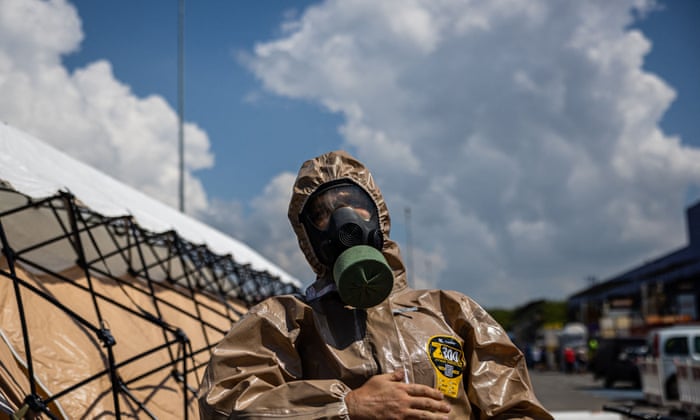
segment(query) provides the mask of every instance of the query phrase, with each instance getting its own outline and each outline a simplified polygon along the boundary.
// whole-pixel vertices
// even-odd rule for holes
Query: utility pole
[[[404,213],[405,215],[406,237],[407,247],[407,261],[408,259],[407,275],[406,275],[408,286],[413,286],[411,280],[415,280],[414,278],[413,257],[411,225],[411,208],[407,206]]]
[[[185,0],[179,0],[178,7],[178,73],[177,77],[178,81],[178,141],[179,163],[179,211],[185,213],[184,190],[184,16]]]

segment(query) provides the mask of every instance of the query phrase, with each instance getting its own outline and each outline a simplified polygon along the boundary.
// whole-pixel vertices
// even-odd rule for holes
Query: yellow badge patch
[[[458,393],[464,368],[466,364],[462,347],[459,341],[452,337],[446,336],[432,336],[428,342],[427,351],[430,359],[435,370],[437,380],[436,387],[439,390],[446,396],[456,398]]]

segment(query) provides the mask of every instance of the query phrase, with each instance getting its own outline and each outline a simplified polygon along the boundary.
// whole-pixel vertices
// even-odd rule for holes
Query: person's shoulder
[[[463,293],[454,290],[438,289],[424,289],[420,290],[413,290],[413,293],[416,293],[420,295],[427,295],[436,298],[445,299],[457,302],[465,301],[470,302],[477,303],[471,297]]]
[[[248,313],[255,314],[263,314],[269,312],[276,312],[280,311],[287,312],[301,309],[308,306],[301,295],[295,294],[285,294],[283,295],[279,295],[268,297],[250,308]]]
[[[460,306],[462,309],[477,310],[481,309],[480,305],[473,299],[469,296],[455,290],[435,289],[417,289],[407,288],[403,290],[401,299],[417,303],[419,302],[428,303],[434,306],[438,306],[442,307],[449,306]]]

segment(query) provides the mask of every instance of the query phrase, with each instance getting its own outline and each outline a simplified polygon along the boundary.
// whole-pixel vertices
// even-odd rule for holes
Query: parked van
[[[659,360],[659,373],[661,384],[667,400],[678,400],[678,386],[676,376],[676,368],[673,360],[682,360],[691,359],[696,361],[700,361],[700,325],[692,326],[676,326],[658,329],[650,332],[648,338],[649,347],[653,358]]]

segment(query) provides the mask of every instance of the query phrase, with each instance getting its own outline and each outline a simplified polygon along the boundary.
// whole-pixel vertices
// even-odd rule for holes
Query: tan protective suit
[[[348,418],[344,396],[374,375],[403,369],[409,382],[424,384],[444,390],[452,407],[450,418],[519,418],[552,419],[535,397],[522,354],[511,342],[501,327],[474,301],[458,292],[433,290],[414,290],[407,287],[405,271],[397,244],[389,240],[390,220],[386,205],[368,170],[359,162],[344,152],[332,152],[304,163],[295,184],[288,214],[302,250],[318,277],[304,298],[296,296],[273,297],[252,308],[231,330],[214,351],[200,390],[200,411],[203,418],[292,418],[297,419]],[[299,216],[308,197],[323,183],[342,178],[350,179],[367,190],[377,205],[385,241],[382,251],[394,273],[395,281],[390,297],[377,306],[366,310],[354,309],[343,304],[334,288],[329,271],[314,255]]]

